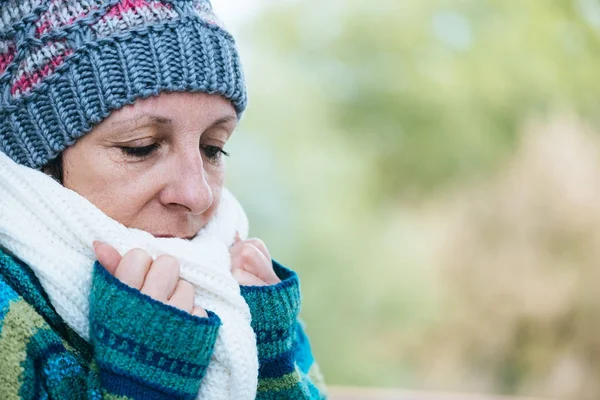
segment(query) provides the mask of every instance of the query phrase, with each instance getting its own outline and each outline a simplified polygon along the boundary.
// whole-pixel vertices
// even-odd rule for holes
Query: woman
[[[324,398],[324,388],[303,329],[297,319],[300,307],[299,281],[294,272],[271,260],[267,247],[258,239],[247,239],[247,220],[239,204],[223,187],[225,172],[224,148],[246,106],[246,90],[234,40],[218,20],[207,0],[11,0],[0,3],[0,84],[3,92],[0,107],[0,399],[80,399],[84,398],[135,399],[191,398],[220,399],[276,399]]]

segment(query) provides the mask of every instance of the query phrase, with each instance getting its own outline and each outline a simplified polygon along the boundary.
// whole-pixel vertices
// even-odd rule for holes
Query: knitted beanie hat
[[[192,91],[219,94],[231,101],[239,116],[246,106],[246,88],[234,40],[214,14],[209,0],[0,0],[0,150],[19,163],[39,170],[113,111],[138,99],[152,96],[164,91]]]

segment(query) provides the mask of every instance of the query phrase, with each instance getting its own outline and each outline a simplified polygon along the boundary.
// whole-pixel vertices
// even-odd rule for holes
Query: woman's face
[[[200,93],[163,93],[156,97],[138,100],[134,105],[127,106],[116,111],[63,152],[63,185],[79,193],[109,216],[128,227],[141,229],[160,237],[192,238],[210,219],[216,210],[219,203],[226,171],[223,148],[236,127],[237,119],[235,110],[229,101],[219,96]]]

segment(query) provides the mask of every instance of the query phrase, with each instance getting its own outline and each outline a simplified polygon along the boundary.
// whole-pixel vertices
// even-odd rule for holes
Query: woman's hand
[[[176,258],[168,255],[161,255],[154,260],[146,251],[137,248],[129,251],[122,256],[112,246],[95,240],[94,245],[96,255],[99,262],[110,273],[125,284],[138,290],[156,300],[172,306],[199,317],[208,317],[207,312],[203,308],[194,306],[194,289],[192,284],[180,278],[180,265]]]
[[[270,255],[265,245],[260,239],[252,238],[242,241],[238,234],[235,242],[229,251],[231,255],[232,263],[232,273],[237,282],[241,285],[246,286],[266,286],[279,283],[280,281],[273,269]]]

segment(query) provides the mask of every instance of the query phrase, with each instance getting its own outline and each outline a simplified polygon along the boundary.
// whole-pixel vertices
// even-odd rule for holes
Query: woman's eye
[[[160,146],[156,143],[147,146],[139,147],[120,147],[121,149],[126,155],[141,158],[146,157],[153,153]]]
[[[218,161],[221,155],[222,154],[226,156],[229,156],[229,154],[219,147],[210,145],[205,145],[201,147],[203,151],[209,160],[214,162]]]

